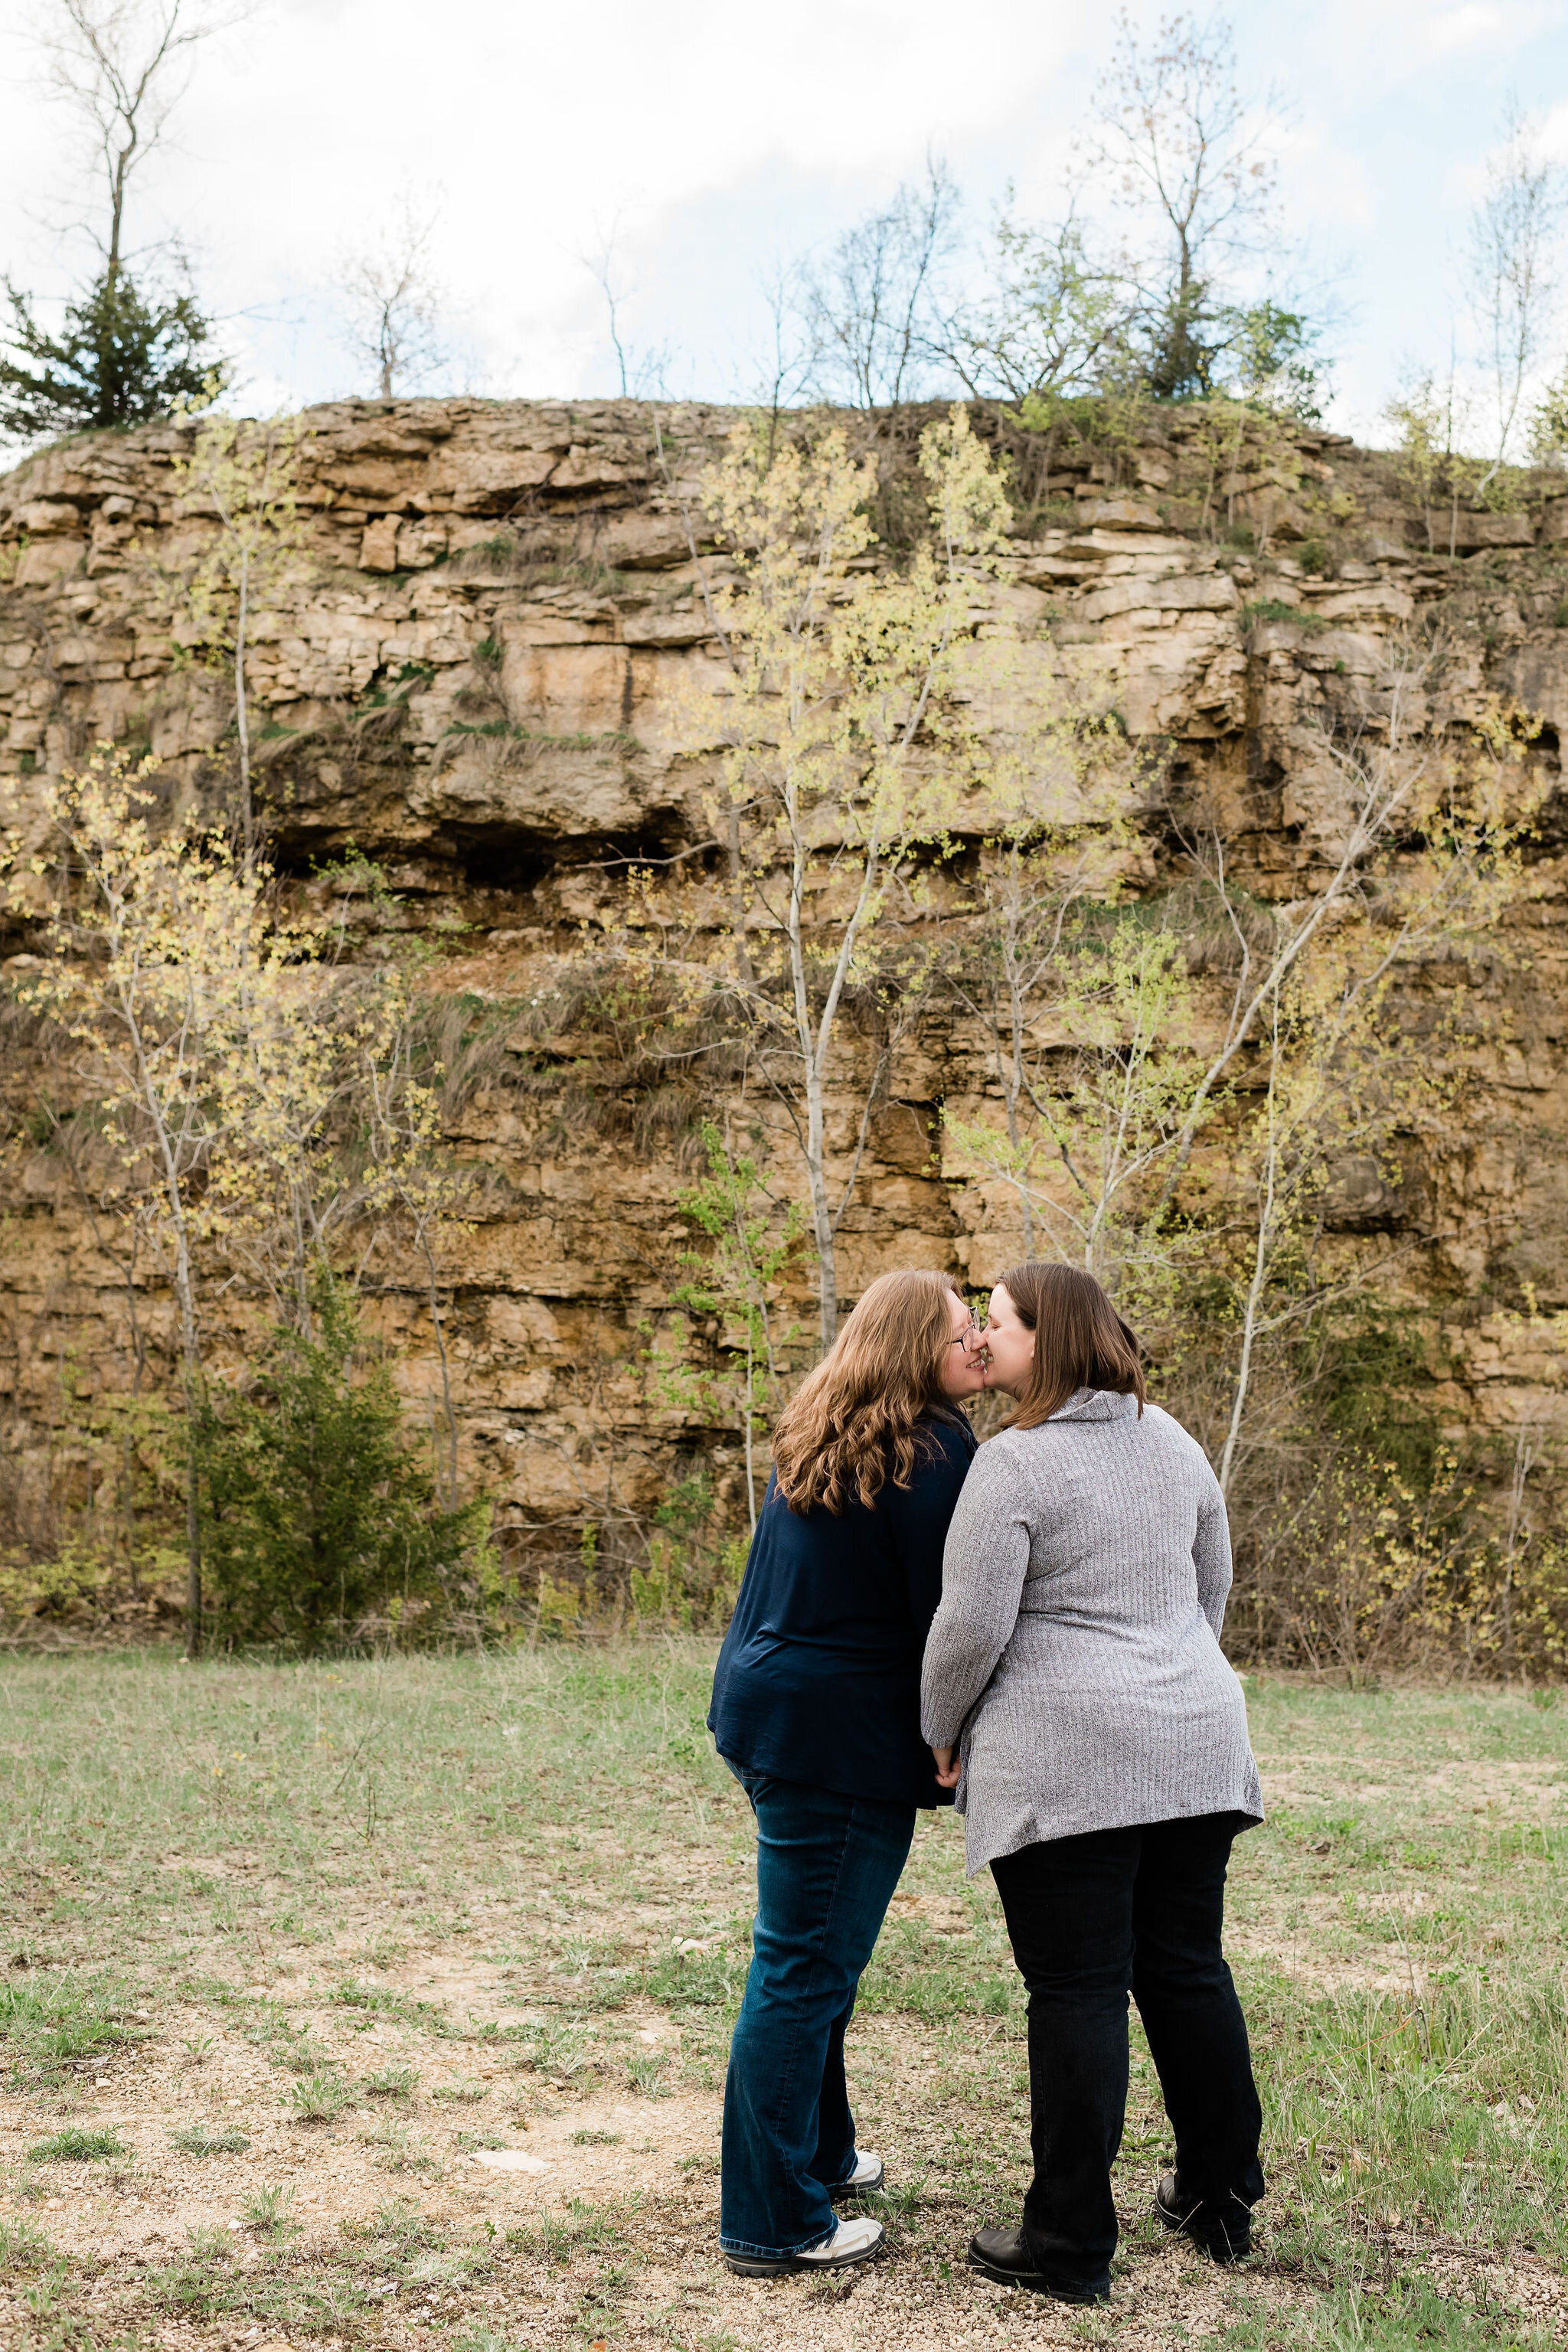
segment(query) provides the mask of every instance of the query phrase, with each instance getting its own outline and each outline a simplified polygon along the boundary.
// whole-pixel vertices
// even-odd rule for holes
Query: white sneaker
[[[830,2192],[835,2198],[868,2195],[879,2192],[883,2189],[885,2179],[884,2160],[875,2152],[858,2152],[856,2165],[850,2176]]]
[[[815,2269],[837,2268],[869,2259],[880,2252],[886,2238],[885,2224],[868,2217],[860,2217],[839,2224],[831,2237],[794,2258],[800,2266]]]
[[[726,2253],[725,2260],[731,2272],[749,2276],[772,2276],[795,2271],[823,2271],[842,2268],[871,2259],[881,2252],[887,2233],[881,2221],[863,2217],[839,2224],[832,2234],[818,2243],[790,2256],[773,2258]]]

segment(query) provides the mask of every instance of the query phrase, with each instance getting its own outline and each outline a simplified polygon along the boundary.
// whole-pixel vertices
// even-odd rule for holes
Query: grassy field
[[[726,2036],[745,1971],[752,1880],[750,1816],[701,1729],[712,1648],[698,1642],[376,1664],[189,1666],[163,1658],[13,1659],[0,1665],[0,1832],[5,1845],[0,1979],[0,2344],[20,2347],[371,2346],[730,2352],[1041,2343],[1268,2347],[1542,2346],[1568,2341],[1568,2018],[1562,1906],[1568,1713],[1509,1694],[1326,1691],[1263,1679],[1247,1690],[1272,1817],[1237,1850],[1231,1952],[1255,2033],[1270,2183],[1252,2263],[1225,2273],[1158,2234],[1147,2201],[1170,2146],[1142,2047],[1118,2184],[1126,2229],[1110,2307],[1082,2314],[1001,2291],[963,2268],[970,2230],[1016,2216],[1025,2158],[1024,2016],[989,1879],[966,1886],[953,1821],[923,1821],[850,2037],[862,2140],[888,2158],[889,2258],[843,2280],[735,2281],[717,2258],[717,2131]]]

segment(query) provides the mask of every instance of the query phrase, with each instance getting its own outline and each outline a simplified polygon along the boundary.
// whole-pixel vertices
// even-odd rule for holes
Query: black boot
[[[1166,2227],[1183,2231],[1218,2263],[1228,2263],[1246,2257],[1251,2252],[1250,2208],[1240,2198],[1229,2197],[1222,2204],[1185,2195],[1180,2190],[1177,2175],[1171,2171],[1161,2178],[1154,2197],[1155,2212]]]
[[[983,2228],[971,2239],[967,2254],[970,2264],[998,2283],[1049,2295],[1065,2303],[1087,2305],[1110,2300],[1110,2278],[1089,2284],[1068,2281],[1036,2268],[1021,2231]]]

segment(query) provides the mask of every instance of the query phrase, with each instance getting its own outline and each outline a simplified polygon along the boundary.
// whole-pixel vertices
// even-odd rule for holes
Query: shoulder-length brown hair
[[[1141,1345],[1131,1327],[1120,1317],[1103,1286],[1088,1272],[1062,1264],[1026,1262],[999,1277],[1021,1321],[1037,1335],[1030,1379],[1008,1427],[1030,1430],[1047,1420],[1079,1390],[1093,1389],[1136,1396],[1140,1416],[1147,1401]]]
[[[873,1282],[851,1312],[825,1360],[808,1375],[776,1424],[773,1451],[779,1490],[791,1509],[803,1515],[818,1502],[837,1516],[852,1496],[869,1508],[889,1474],[898,1486],[909,1486],[916,1465],[916,1422],[942,1392],[942,1374],[952,1337],[949,1300],[961,1294],[952,1280],[932,1271],[886,1274]]]

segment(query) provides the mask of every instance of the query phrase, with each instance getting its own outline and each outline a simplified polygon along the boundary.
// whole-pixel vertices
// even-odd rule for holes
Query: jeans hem
[[[721,2253],[740,2255],[755,2259],[776,2260],[791,2259],[824,2242],[825,2238],[831,2238],[837,2224],[835,2221],[834,2226],[820,2234],[809,2236],[795,2245],[787,2248],[773,2247],[727,2238],[721,2234],[720,2246]]]

